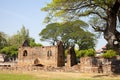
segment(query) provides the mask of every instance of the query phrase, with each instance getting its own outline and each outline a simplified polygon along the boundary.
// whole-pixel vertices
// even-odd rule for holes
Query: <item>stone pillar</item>
[[[73,66],[77,64],[75,51],[74,50],[74,46],[73,46],[69,48],[67,54],[67,66],[69,67]]]
[[[64,48],[63,44],[60,40],[59,42],[58,40],[57,45],[58,50],[57,55],[57,67],[63,67],[65,65],[65,61]]]

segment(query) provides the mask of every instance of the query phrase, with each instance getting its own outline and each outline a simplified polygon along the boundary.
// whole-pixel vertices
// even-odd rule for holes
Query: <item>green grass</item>
[[[20,74],[16,73],[18,74],[12,73],[0,73],[0,80],[37,80],[39,79],[35,77],[30,75],[22,74]]]
[[[0,70],[0,80],[120,80],[120,76],[111,77],[103,76],[105,75],[100,76],[102,75],[92,76],[88,74],[73,73],[59,72],[36,72],[38,71],[32,72],[17,72],[19,73],[15,72],[1,72]]]

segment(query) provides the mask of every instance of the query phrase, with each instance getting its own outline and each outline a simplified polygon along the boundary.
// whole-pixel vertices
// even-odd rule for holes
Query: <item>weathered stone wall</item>
[[[94,73],[92,72],[97,73],[98,73],[98,68],[97,61],[95,57],[83,57],[81,58],[80,59],[80,71],[82,72],[84,72],[87,73],[85,72],[90,73]]]
[[[65,61],[64,48],[63,44],[60,40],[57,44],[57,51],[58,51],[56,55],[57,55],[57,60],[56,58],[57,62],[57,66],[60,67],[64,66],[65,65]]]
[[[70,47],[68,50],[67,55],[67,66],[69,67],[73,66],[77,64],[75,50],[74,52],[74,47]]]
[[[23,43],[25,44],[21,46],[18,51],[18,63],[16,68],[20,69],[24,68],[28,66],[28,70],[29,68],[29,66],[34,69],[34,67],[39,68],[37,67],[38,65],[40,66],[44,66],[51,70],[54,70],[59,69],[55,67],[61,67],[65,65],[65,63],[64,48],[62,42],[58,42],[56,46],[50,46],[34,47],[29,47],[28,43],[27,42],[27,41]],[[67,56],[67,66],[64,66],[66,67],[60,69],[60,70],[67,71],[75,71],[73,70],[87,73],[120,73],[120,57],[113,58],[111,59],[107,59],[100,57],[84,57],[80,58],[80,64],[78,65],[75,64],[77,64],[76,57],[74,49],[74,47],[70,47],[72,48],[69,48]],[[45,67],[41,68],[43,69]],[[35,65],[36,65],[36,66],[32,66]],[[7,66],[6,68],[8,68]],[[79,66],[79,69],[78,67]],[[21,68],[18,68],[19,67]]]
[[[85,72],[89,73],[87,72],[92,73],[120,73],[120,60],[116,59],[118,58],[107,59],[100,57],[102,58],[94,57],[82,57],[84,58],[80,58],[80,70],[81,72]]]
[[[24,66],[25,65],[35,65],[40,64],[44,66],[54,66],[59,67],[60,66],[64,66],[64,53],[63,49],[64,51],[62,44],[62,43],[56,46],[49,46],[35,47],[31,48],[33,47],[25,47],[23,46],[19,48],[18,55],[18,65]]]

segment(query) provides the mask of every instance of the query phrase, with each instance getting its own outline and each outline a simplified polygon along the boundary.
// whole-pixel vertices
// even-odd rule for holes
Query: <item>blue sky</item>
[[[34,38],[36,42],[41,43],[39,39],[40,39],[39,35],[38,35],[43,28],[45,28],[45,24],[43,24],[43,21],[46,15],[46,13],[41,11],[40,9],[46,5],[46,3],[48,3],[52,0],[0,0],[0,31],[1,31],[11,36],[12,35],[16,33],[17,31],[21,29],[22,25],[24,25],[28,30],[29,28],[30,36]],[[97,49],[98,48],[104,45],[105,43],[106,42],[102,39],[99,39],[99,44],[97,45]],[[47,43],[43,43],[43,45],[48,45]]]
[[[20,30],[23,24],[28,30],[29,28],[30,36],[34,38],[35,38],[36,42],[40,42],[38,34],[39,34],[41,30],[45,27],[45,24],[42,23],[44,18],[46,15],[46,13],[41,11],[40,9],[44,6],[45,6],[46,3],[50,2],[50,0],[0,0],[0,31],[4,32],[9,35],[12,35],[16,33],[18,29],[19,30]]]

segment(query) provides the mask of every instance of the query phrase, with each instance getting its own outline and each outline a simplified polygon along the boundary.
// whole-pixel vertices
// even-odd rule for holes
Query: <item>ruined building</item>
[[[34,65],[49,66],[60,67],[64,66],[65,63],[64,58],[65,58],[64,55],[64,50],[63,45],[61,41],[58,42],[57,45],[53,46],[48,46],[34,47],[30,47],[27,41],[25,41],[23,45],[19,48],[18,55],[18,64],[19,66],[30,65]]]
[[[69,67],[73,66],[77,64],[76,55],[74,50],[74,46],[73,46],[69,48],[67,54],[67,66]]]
[[[22,66],[22,67],[26,66],[35,65],[37,65],[33,67],[40,66],[45,66],[60,67],[65,66],[65,62],[64,49],[62,42],[59,41],[57,44],[58,45],[52,46],[48,46],[34,47],[30,47],[28,42],[26,40],[23,45],[19,48],[18,55],[18,66]],[[82,57],[80,58],[80,62],[81,63],[77,64],[76,57],[74,49],[74,47],[70,47],[68,50],[67,55],[67,60],[66,67],[61,68],[61,69],[65,69],[64,71],[68,70],[68,71],[72,69],[75,70],[77,69],[78,71],[88,73],[120,73],[120,56],[118,56],[114,58],[108,59],[101,57]],[[79,68],[76,67],[78,66]]]

